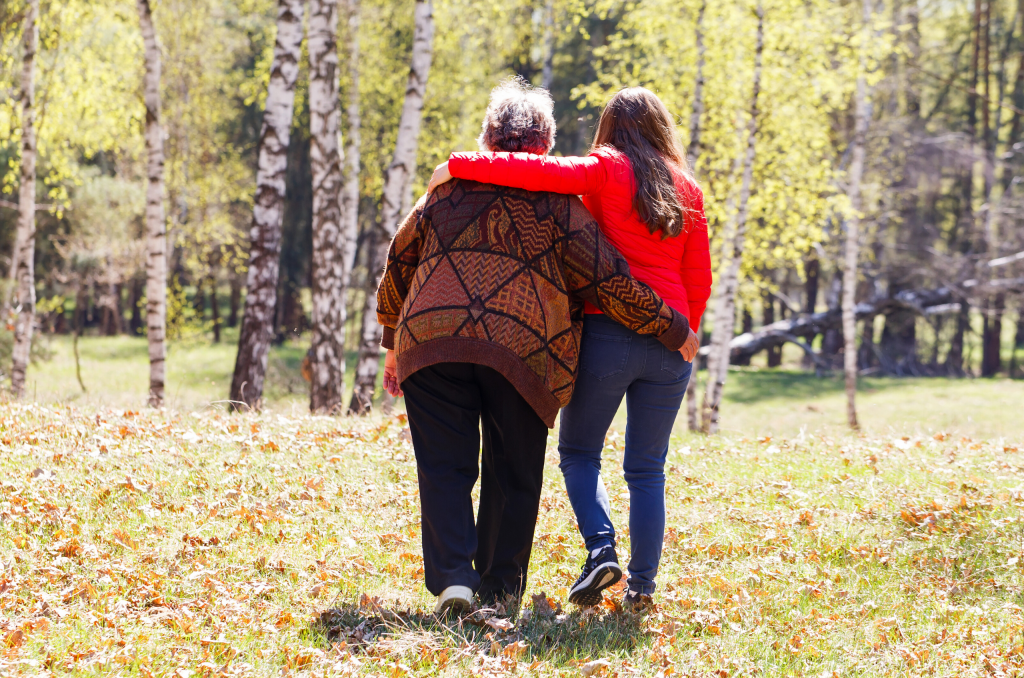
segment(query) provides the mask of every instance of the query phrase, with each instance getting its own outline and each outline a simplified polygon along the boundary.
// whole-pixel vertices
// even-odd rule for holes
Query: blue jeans
[[[588,551],[610,544],[615,546],[615,533],[611,519],[608,495],[600,475],[602,452],[607,431],[624,395],[627,403],[627,419],[623,468],[630,498],[629,524],[631,544],[628,578],[629,589],[643,594],[653,594],[665,530],[665,465],[670,435],[685,393],[692,366],[679,352],[669,350],[653,337],[638,334],[601,315],[586,315],[581,346],[580,368],[572,401],[562,410],[559,439],[560,467],[564,476],[567,492]]]

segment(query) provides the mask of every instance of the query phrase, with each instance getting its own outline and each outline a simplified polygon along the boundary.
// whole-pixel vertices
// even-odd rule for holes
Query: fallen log
[[[840,328],[842,320],[840,308],[818,313],[801,315],[767,325],[754,332],[749,332],[736,336],[730,343],[730,363],[752,356],[761,351],[788,343],[794,343],[801,347],[818,366],[828,367],[827,360],[814,350],[806,340],[829,329]],[[904,290],[891,297],[877,298],[858,304],[855,309],[856,319],[860,320],[882,314],[890,313],[898,309],[907,309],[923,315],[928,314],[931,309],[944,306],[951,310],[960,308],[955,304],[952,290],[944,287],[934,290]],[[710,353],[710,346],[703,346],[698,353],[704,357]]]

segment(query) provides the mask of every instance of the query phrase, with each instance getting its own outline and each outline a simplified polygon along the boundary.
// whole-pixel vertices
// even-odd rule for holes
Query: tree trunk
[[[876,350],[874,339],[874,315],[864,319],[862,325],[860,346],[858,347],[857,360],[858,370],[863,370],[877,365]]]
[[[363,330],[353,395],[349,408],[350,413],[364,414],[369,411],[376,386],[380,355],[381,328],[376,319],[376,286],[382,274],[390,242],[397,229],[403,204],[408,204],[415,164],[425,91],[431,65],[434,24],[432,12],[432,0],[415,0],[413,48],[404,104],[400,120],[393,161],[385,172],[380,222],[375,230],[375,241],[368,255],[368,274],[367,295],[362,322]]]
[[[161,107],[160,93],[161,71],[161,52],[154,26],[149,0],[137,0],[141,31],[145,48],[145,69],[144,86],[146,113],[145,139],[147,154],[147,202],[145,214],[147,234],[147,332],[150,366],[150,381],[148,402],[151,407],[162,407],[164,400],[165,378],[166,290],[167,262],[163,175],[164,167],[163,134],[160,123]]]
[[[810,257],[805,263],[805,298],[804,302],[803,313],[808,314],[813,314],[816,308],[819,291],[820,277],[820,262],[816,254]],[[805,354],[800,365],[805,369],[809,369],[813,366],[813,362],[809,356]],[[813,336],[808,339],[808,343],[813,344],[815,337]]]
[[[695,70],[694,99],[690,122],[690,136],[688,148],[688,161],[691,171],[695,172],[701,149],[702,120],[705,106],[704,101],[704,73],[706,49],[704,39],[704,20],[707,1],[702,0],[698,13],[695,31],[695,38],[697,58]]]
[[[725,240],[723,248],[723,271],[719,283],[711,350],[708,366],[709,373],[702,410],[702,430],[706,433],[717,433],[719,426],[719,408],[727,375],[730,355],[729,346],[735,323],[735,298],[738,287],[739,270],[742,261],[756,147],[759,111],[758,107],[764,42],[764,10],[759,0],[757,7],[758,19],[752,94],[745,155],[738,204],[738,210],[732,235]]]
[[[945,368],[948,376],[964,376],[966,372],[964,361],[965,335],[970,328],[970,305],[966,299],[960,299],[960,309],[957,316],[957,325],[945,361]]]
[[[342,330],[343,349],[348,347],[347,334],[352,276],[359,243],[359,216],[360,194],[359,181],[361,165],[360,48],[361,13],[360,0],[348,0],[349,26],[349,85],[347,115],[349,137],[346,158],[348,167],[342,194],[343,211],[342,248],[342,276],[341,301],[343,317]],[[346,357],[343,350],[342,357],[343,365]]]
[[[240,309],[241,301],[241,294],[242,286],[240,278],[237,274],[233,274],[230,279],[229,315],[227,321],[227,326],[233,328],[237,326],[238,322],[238,313]]]
[[[205,280],[202,278],[198,278],[195,282],[195,294],[193,300],[193,307],[201,324],[205,320],[206,306],[206,299]]]
[[[1011,356],[1011,362],[1009,371],[1009,375],[1012,379],[1023,375],[1018,373],[1017,353],[1019,349],[1024,349],[1024,300],[1018,306],[1014,344]]]
[[[704,15],[706,7],[706,0],[702,0],[696,24],[695,34],[697,49],[697,59],[695,76],[693,108],[690,121],[690,136],[688,148],[688,161],[691,171],[696,173],[696,165],[700,157],[701,147],[700,143],[704,105],[703,89],[704,81],[705,51],[703,28]],[[688,425],[690,431],[699,431],[697,381],[697,361],[695,357],[686,393],[687,403]],[[703,340],[703,326],[697,330],[698,343]]]
[[[541,87],[549,91],[553,81],[553,63],[556,41],[554,27],[554,0],[547,0],[545,7],[544,20],[543,57],[542,78]]]
[[[864,167],[865,145],[870,114],[865,73],[867,66],[867,42],[870,36],[871,0],[862,0],[863,24],[861,35],[860,73],[856,82],[855,124],[851,163],[848,179],[848,194],[851,206],[851,214],[847,221],[843,283],[842,308],[844,347],[844,366],[848,424],[853,430],[859,427],[856,410],[857,362],[856,323],[855,309],[860,241],[860,224],[862,203],[861,194],[861,184]]]
[[[21,122],[22,126],[19,203],[19,217],[13,266],[15,289],[14,307],[16,314],[11,376],[13,397],[20,398],[24,392],[26,372],[30,357],[33,328],[35,320],[35,282],[34,278],[36,151],[35,120],[35,95],[34,64],[38,42],[39,0],[30,0],[24,24],[23,51],[23,64],[21,88]]]
[[[258,408],[261,400],[270,344],[274,335],[273,322],[276,308],[288,148],[294,101],[294,92],[299,66],[304,0],[278,0],[277,32],[258,153],[257,187],[250,238],[250,251],[247,281],[247,292],[235,368],[229,397],[236,407]]]
[[[214,343],[220,343],[221,339],[221,319],[217,285],[217,279],[214,274],[209,277],[210,300],[211,318],[213,334],[213,339]]]
[[[775,297],[770,292],[766,292],[763,296],[763,325],[769,325],[775,322]],[[780,367],[782,360],[782,351],[783,345],[767,348],[767,367],[771,368]],[[784,305],[780,303],[780,319],[784,318],[783,311]]]
[[[691,432],[700,430],[700,425],[698,413],[697,377],[699,358],[695,356],[692,367],[686,393],[687,405],[687,416],[688,428]],[[696,332],[698,344],[702,344],[704,331],[702,324]]]
[[[310,352],[311,412],[325,414],[336,412],[341,408],[345,364],[344,353],[343,244],[341,202],[342,176],[339,131],[340,106],[338,93],[337,32],[338,15],[337,0],[311,0],[310,9],[308,47],[310,66],[309,98],[311,139],[310,158],[313,198],[312,235],[312,335]]]
[[[122,329],[121,306],[120,300],[121,288],[119,284],[105,275],[102,282],[103,291],[100,296],[99,303],[101,310],[100,331],[103,336],[118,336]],[[107,269],[108,274],[111,269],[108,262]]]
[[[131,310],[131,317],[129,323],[129,331],[132,336],[138,336],[142,334],[143,324],[140,303],[144,293],[144,279],[136,275],[132,280],[129,298],[129,302]]]
[[[1005,294],[1000,293],[996,295],[984,319],[985,331],[983,337],[983,351],[981,373],[982,377],[995,377],[1001,369],[1001,345],[1002,321],[1005,308]]]
[[[983,253],[990,256],[997,252],[996,234],[998,209],[993,199],[996,140],[990,120],[992,100],[990,63],[991,53],[991,0],[984,2],[982,16],[981,78],[984,94],[981,102],[982,120],[983,181],[985,218]],[[1002,316],[1005,305],[1005,295],[997,295],[993,298],[986,298],[984,302],[985,310],[983,328],[981,374],[986,377],[995,376],[1001,368],[1001,338]],[[991,278],[991,268],[982,266],[986,278]],[[1000,118],[997,112],[995,130],[999,129]],[[1002,94],[1001,88],[997,101],[1001,104]],[[1006,71],[1002,67],[1000,77]]]

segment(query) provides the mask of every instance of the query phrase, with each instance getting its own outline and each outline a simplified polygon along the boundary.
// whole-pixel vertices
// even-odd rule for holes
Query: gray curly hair
[[[531,86],[526,80],[518,75],[506,79],[491,91],[489,104],[482,125],[482,131],[477,141],[482,151],[526,152],[541,154],[547,153],[554,145],[556,124],[553,115],[553,99],[547,90]]]

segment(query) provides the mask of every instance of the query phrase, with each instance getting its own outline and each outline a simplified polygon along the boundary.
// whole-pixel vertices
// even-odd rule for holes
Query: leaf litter
[[[735,440],[727,438],[674,440],[667,467],[668,524],[655,607],[634,615],[619,606],[623,585],[610,590],[602,605],[580,610],[564,602],[584,555],[556,465],[549,463],[525,603],[504,600],[459,619],[436,619],[423,584],[415,465],[404,418],[337,419],[297,416],[119,411],[9,403],[0,408],[0,675],[270,676],[276,675],[401,676],[751,676],[1024,675],[1024,472],[1021,441],[981,441],[953,435]],[[618,473],[606,477],[620,534],[619,557],[628,556],[628,493]],[[621,461],[622,438],[613,432],[604,451],[610,469]]]

